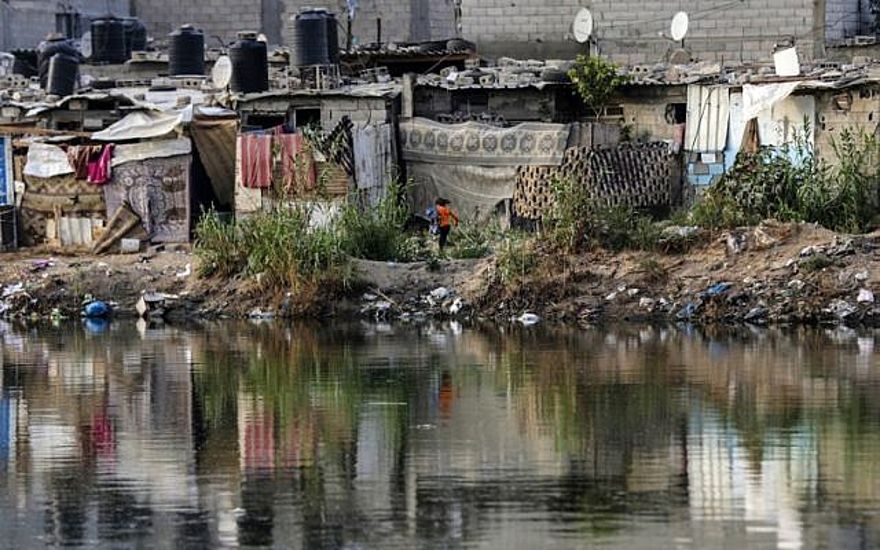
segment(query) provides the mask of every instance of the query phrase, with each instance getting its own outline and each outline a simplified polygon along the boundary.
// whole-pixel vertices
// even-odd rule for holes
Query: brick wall
[[[798,49],[806,59],[822,51],[814,49],[814,41],[821,46],[825,22],[825,0],[762,0],[758,2],[726,2],[718,0],[693,0],[682,4],[659,0],[532,0],[462,0],[462,36],[477,41],[480,52],[490,55],[514,55],[520,57],[571,57],[585,48],[569,39],[570,26],[576,12],[585,5],[591,8],[595,21],[595,36],[602,52],[623,63],[640,63],[662,61],[675,44],[659,35],[668,32],[671,19],[681,4],[691,14],[691,26],[685,45],[701,59],[714,60],[745,60],[768,59],[777,40],[786,35],[798,36]],[[848,0],[853,5],[859,0]]]
[[[55,14],[58,9],[58,0],[17,0],[9,3],[0,2],[0,50],[9,50],[17,48],[33,48],[50,32],[55,31]],[[85,15],[91,17],[96,17],[107,13],[108,5],[107,0],[71,0],[66,2]],[[130,14],[130,5],[129,0],[109,0],[109,8],[114,15],[122,16]]]

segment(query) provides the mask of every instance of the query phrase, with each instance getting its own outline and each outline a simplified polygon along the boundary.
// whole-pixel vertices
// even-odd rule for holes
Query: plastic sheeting
[[[9,205],[15,203],[15,188],[13,180],[13,167],[11,141],[10,137],[0,136],[0,205]]]
[[[27,160],[24,170],[25,176],[30,176],[44,178],[49,178],[62,175],[72,174],[74,171],[69,162],[65,151],[59,146],[36,142],[30,145],[28,149]]]
[[[793,93],[800,83],[798,82],[785,82],[781,83],[754,85],[747,84],[743,86],[743,119],[746,121],[758,117],[761,113],[769,110],[777,103],[784,100]]]
[[[236,173],[236,157],[237,119],[209,118],[202,118],[197,114],[190,127],[190,131],[201,161],[210,180],[214,193],[221,204],[232,205],[234,201]]]
[[[158,140],[126,145],[120,145],[115,148],[114,155],[112,161],[112,166],[115,167],[132,162],[138,162],[156,158],[166,158],[184,155],[189,155],[192,151],[192,146],[190,140],[186,139],[173,139],[171,140]]]
[[[164,112],[144,111],[142,112],[134,112],[102,131],[92,135],[92,140],[101,141],[116,142],[125,140],[159,138],[167,135],[180,129],[182,125],[182,114],[174,111]]]
[[[185,138],[174,140],[160,140],[120,146],[116,147],[111,165],[115,167],[128,163],[157,158],[165,158],[191,154],[191,142]],[[37,142],[33,142],[29,147],[24,173],[27,176],[48,178],[70,174],[74,172],[69,162],[66,152],[60,146]]]
[[[438,196],[450,200],[452,208],[464,219],[484,221],[490,218],[504,201],[513,198],[516,176],[516,166],[490,167],[467,165],[451,165],[410,162],[408,166],[408,174],[413,183],[409,193],[410,204],[413,211],[419,213],[432,206]]]

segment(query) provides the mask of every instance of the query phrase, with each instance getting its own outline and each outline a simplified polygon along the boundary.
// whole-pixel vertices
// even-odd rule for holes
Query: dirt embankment
[[[699,322],[880,324],[880,304],[875,304],[874,291],[880,283],[880,233],[857,236],[840,235],[808,224],[768,224],[714,236],[698,234],[687,253],[595,253],[566,257],[543,254],[535,268],[514,284],[500,284],[495,259],[406,264],[353,260],[353,267],[360,282],[342,295],[335,289],[315,289],[309,297],[267,291],[257,279],[205,280],[196,276],[196,260],[187,247],[160,249],[135,255],[107,256],[57,256],[37,250],[5,255],[0,270],[0,314],[6,318],[78,317],[86,300],[97,299],[112,303],[116,316],[137,316],[135,305],[145,291],[165,295],[165,313],[170,319],[291,315],[299,313],[416,321],[434,316],[534,321],[536,316],[543,320],[587,324],[610,320],[663,320]]]

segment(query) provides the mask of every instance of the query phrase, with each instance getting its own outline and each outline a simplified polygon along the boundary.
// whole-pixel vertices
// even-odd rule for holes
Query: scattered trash
[[[725,243],[726,241],[726,248],[729,255],[738,255],[744,252],[747,247],[747,238],[745,234],[741,233],[731,233],[726,236]]]
[[[610,293],[605,297],[606,301],[611,302],[617,299],[618,293],[615,291]]]
[[[273,311],[265,310],[258,308],[254,308],[248,315],[249,319],[256,320],[267,320],[275,318],[275,313]]]
[[[864,282],[868,280],[869,278],[869,273],[866,269],[862,271],[858,272],[854,275],[855,280],[859,282]]]
[[[525,312],[517,319],[515,320],[525,326],[531,326],[537,324],[542,320],[537,314]]]
[[[807,257],[812,256],[824,251],[824,249],[816,246],[807,246],[800,251],[799,255],[802,257]]]
[[[874,293],[871,290],[862,288],[864,289],[860,289],[857,299],[857,302],[861,304],[873,304],[875,301]]]
[[[120,252],[123,254],[137,254],[140,250],[141,242],[139,239],[135,239],[123,238],[120,242]]]
[[[31,261],[31,265],[30,272],[38,272],[46,269],[53,266],[55,264],[51,260],[45,259],[40,259]]]
[[[6,299],[20,293],[24,292],[24,283],[16,283],[8,286],[3,289],[2,298]]]
[[[375,302],[378,298],[378,296],[374,294],[370,293],[364,293],[362,297],[362,300],[366,302]]]
[[[436,301],[439,302],[444,300],[450,296],[450,290],[444,287],[440,287],[430,292],[430,297]]]
[[[761,324],[765,323],[768,315],[767,309],[759,306],[751,309],[744,317],[744,321],[754,324]]]
[[[733,284],[726,282],[722,282],[711,286],[705,291],[702,294],[709,297],[716,296],[723,294],[730,290]]]
[[[464,307],[464,304],[461,298],[456,298],[453,302],[448,309],[449,314],[456,315],[461,312]]]
[[[176,277],[180,279],[186,278],[190,276],[192,273],[192,269],[191,264],[187,263],[183,271],[176,273]]]
[[[89,302],[84,308],[83,315],[87,318],[104,318],[109,316],[112,311],[110,306],[105,302],[98,300]]]
[[[799,291],[803,289],[805,285],[804,281],[797,279],[792,279],[787,285],[788,288],[795,291]]]
[[[136,304],[136,310],[141,318],[148,318],[155,319],[164,317],[165,313],[165,304],[167,296],[163,294],[154,292],[148,292],[143,294]]]
[[[680,320],[691,320],[695,316],[699,309],[700,304],[695,302],[690,302],[683,307],[676,315],[676,318]]]
[[[845,320],[857,312],[857,308],[851,304],[841,299],[837,299],[832,302],[826,310],[841,320]]]
[[[641,309],[652,310],[656,304],[656,301],[650,298],[644,297],[639,301],[639,306]]]
[[[640,293],[639,289],[634,288],[627,291],[627,295],[631,298],[635,297]]]

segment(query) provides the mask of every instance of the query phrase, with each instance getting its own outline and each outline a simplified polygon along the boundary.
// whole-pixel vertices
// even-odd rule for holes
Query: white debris
[[[516,319],[517,321],[525,326],[530,326],[538,323],[542,320],[537,314],[525,312],[520,317]]]
[[[857,299],[857,302],[861,304],[873,304],[875,300],[874,294],[871,290],[862,288],[864,289],[860,289]]]
[[[439,302],[445,300],[451,294],[450,290],[445,287],[440,287],[430,292],[430,297]]]

